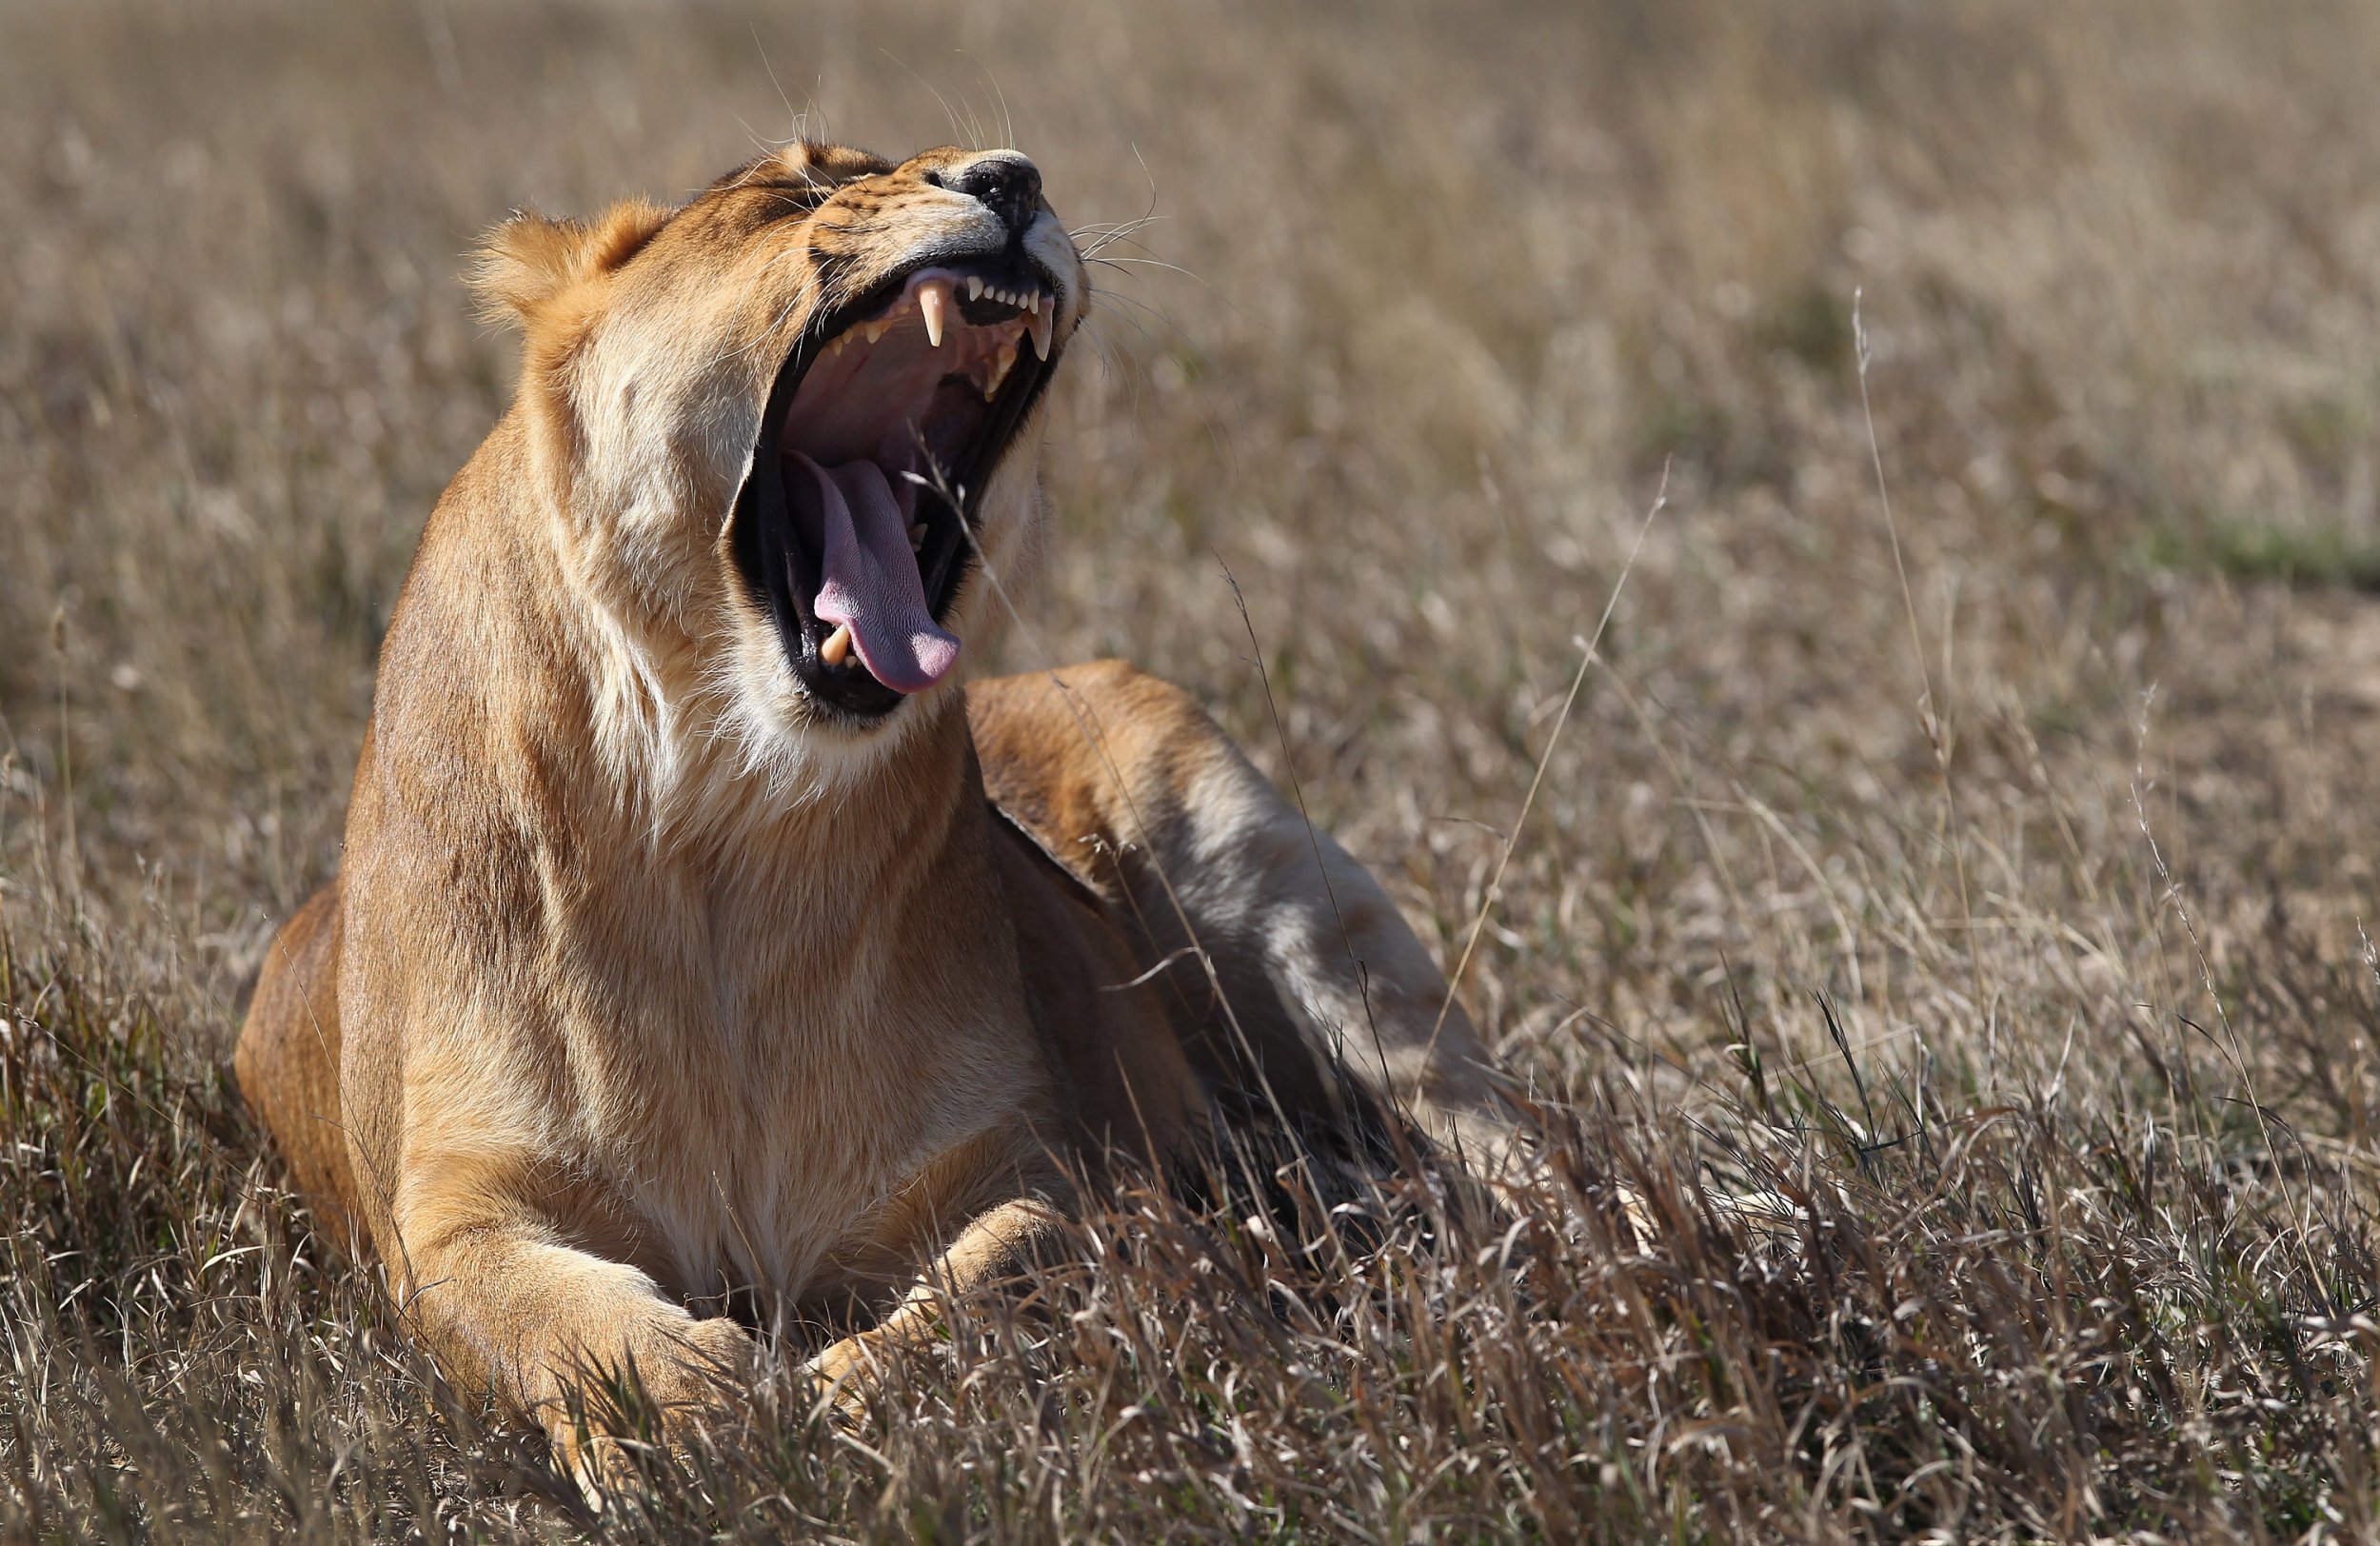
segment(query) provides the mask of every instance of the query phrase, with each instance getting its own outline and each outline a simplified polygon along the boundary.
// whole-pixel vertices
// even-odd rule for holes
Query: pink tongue
[[[904,695],[929,688],[951,670],[960,654],[960,641],[935,624],[927,605],[918,564],[907,538],[907,518],[882,467],[870,461],[855,461],[828,468],[797,451],[786,456],[811,477],[819,489],[823,583],[813,605],[814,614],[826,624],[847,624],[864,666],[881,682]]]

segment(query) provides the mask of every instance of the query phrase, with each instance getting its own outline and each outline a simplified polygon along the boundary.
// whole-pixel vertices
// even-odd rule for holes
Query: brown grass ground
[[[1190,685],[1393,885],[1450,959],[1486,909],[1462,992],[1558,1120],[1565,1181],[1482,1233],[1402,1183],[1329,1220],[1293,1177],[1279,1225],[1125,1198],[1052,1318],[984,1307],[850,1437],[762,1412],[595,1526],[616,1538],[974,1537],[2353,1538],[2380,1531],[2373,1209],[2380,980],[2363,935],[2380,818],[2380,117],[2370,110],[2380,11],[2349,3],[1792,3],[969,4],[348,6],[55,0],[0,24],[0,1529],[9,1538],[549,1537],[586,1528],[529,1442],[429,1383],[367,1289],[330,1266],[224,1080],[239,991],[273,922],[331,870],[381,624],[425,511],[507,396],[510,344],[475,327],[454,279],[472,233],[518,203],[563,210],[692,188],[809,109],[811,127],[882,149],[1013,137],[1085,227],[1133,221],[1055,432],[1061,556],[1011,666],[1115,651]],[[1557,745],[1562,701],[1666,466],[1669,488]],[[1592,1206],[1619,1176],[1650,1199],[1642,1239]],[[1224,573],[1241,585],[1281,709],[1278,733]],[[1488,887],[1539,762],[1545,781],[1498,889]]]

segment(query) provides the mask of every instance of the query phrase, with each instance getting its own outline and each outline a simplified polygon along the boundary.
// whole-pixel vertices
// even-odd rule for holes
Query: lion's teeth
[[[1041,298],[1038,289],[1024,293],[1024,305],[1027,311],[1032,314],[1039,316],[1041,302]]]
[[[842,667],[849,653],[852,643],[851,631],[847,624],[838,625],[819,646],[820,658],[830,667]]]
[[[889,320],[880,320],[862,325],[860,330],[866,342],[872,345],[878,343],[893,325]]]
[[[925,523],[920,522],[911,525],[908,529],[909,542],[914,552],[922,549],[928,529]]]
[[[996,352],[983,387],[983,398],[988,402],[996,396],[1015,362],[1017,351],[1014,342],[1002,342]]]
[[[949,303],[950,287],[942,280],[930,280],[920,287],[917,297],[918,306],[923,322],[930,347],[940,347],[943,335],[946,308]]]
[[[1044,362],[1049,360],[1054,331],[1055,307],[1054,302],[1050,306],[1034,311],[1028,329],[1031,337],[1036,357]]]
[[[966,281],[969,300],[976,300],[982,297],[985,289],[984,281],[979,276],[969,276]]]

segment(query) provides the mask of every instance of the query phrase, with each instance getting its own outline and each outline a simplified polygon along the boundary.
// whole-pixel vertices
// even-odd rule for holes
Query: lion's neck
[[[761,654],[755,642],[697,636],[684,620],[625,585],[600,583],[595,576],[618,571],[623,553],[587,551],[558,514],[519,493],[537,485],[513,462],[498,468],[514,496],[504,518],[456,525],[456,543],[486,546],[487,566],[509,576],[502,590],[519,625],[501,630],[522,642],[514,662],[529,669],[491,694],[491,709],[518,720],[524,741],[555,748],[545,771],[569,786],[524,798],[565,798],[585,835],[605,828],[625,862],[667,869],[704,892],[757,884],[806,898],[832,897],[837,907],[901,906],[919,879],[920,857],[982,843],[964,817],[982,818],[982,789],[970,748],[963,693],[952,683],[903,704],[876,734],[856,738],[814,726],[788,726],[754,710],[736,679],[777,667],[773,637]],[[752,659],[723,661],[722,651],[751,647]]]
[[[754,727],[742,720],[736,706],[694,692],[673,700],[648,690],[642,725],[608,759],[616,806],[640,823],[644,840],[661,852],[709,856],[728,869],[749,868],[755,855],[771,855],[771,867],[843,871],[848,884],[902,873],[894,858],[943,841],[954,810],[982,795],[971,754],[962,695],[950,689],[901,706],[898,722],[857,743],[819,729],[790,734]]]

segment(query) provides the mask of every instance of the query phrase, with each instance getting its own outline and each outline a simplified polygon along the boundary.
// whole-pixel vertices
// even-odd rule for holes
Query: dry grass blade
[[[1507,870],[1579,693],[1596,660],[1597,649],[1648,533],[1667,504],[1668,466],[1664,466],[1660,487],[1641,524],[1590,639],[1573,641],[1580,651],[1578,664],[1531,776],[1524,797],[1506,835],[1459,955],[1448,976],[1448,995],[1438,1011],[1428,1052],[1434,1051],[1455,996],[1458,994],[1482,933],[1494,909]]]

